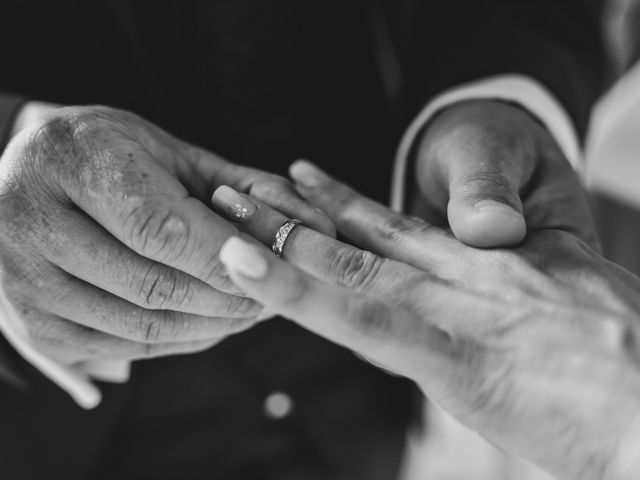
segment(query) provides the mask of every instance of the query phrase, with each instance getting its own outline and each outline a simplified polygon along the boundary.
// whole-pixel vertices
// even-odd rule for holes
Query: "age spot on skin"
[[[88,195],[101,199],[105,192],[113,193],[119,189],[124,177],[123,171],[118,166],[115,155],[107,149],[93,151],[92,161],[83,164],[79,173],[81,184],[85,186]]]

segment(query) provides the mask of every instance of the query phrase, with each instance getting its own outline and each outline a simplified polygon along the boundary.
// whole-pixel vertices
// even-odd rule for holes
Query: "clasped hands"
[[[50,106],[48,115],[16,134],[0,160],[0,268],[2,293],[15,312],[11,319],[36,348],[64,366],[90,360],[129,360],[202,350],[230,335],[251,327],[261,318],[262,306],[234,287],[217,255],[224,241],[239,232],[235,225],[214,213],[208,205],[214,185],[226,184],[255,196],[288,214],[298,216],[310,226],[329,235],[336,234],[332,222],[301,199],[288,180],[272,174],[232,164],[217,156],[179,140],[134,114],[104,107],[77,107],[58,109]]]
[[[33,344],[66,365],[95,358],[133,359],[201,350],[260,321],[262,306],[415,381],[431,399],[494,442],[565,478],[614,478],[630,457],[621,439],[635,438],[638,420],[637,336],[638,280],[598,257],[592,221],[578,180],[549,133],[520,108],[497,102],[468,102],[445,109],[426,129],[417,146],[410,207],[420,218],[401,215],[362,197],[304,161],[291,168],[295,185],[275,175],[239,166],[178,140],[132,114],[97,106],[58,110],[17,135],[0,161],[0,248],[3,292],[17,312]],[[279,226],[289,217],[301,218],[306,226],[294,229],[286,243],[283,262],[262,245],[270,245]],[[334,239],[334,225],[364,251]],[[516,246],[510,250],[484,250],[468,247]],[[212,187],[219,187],[209,203]]]

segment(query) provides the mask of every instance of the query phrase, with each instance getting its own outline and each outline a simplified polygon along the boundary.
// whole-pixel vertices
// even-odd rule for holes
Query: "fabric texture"
[[[21,95],[12,95],[14,94],[0,92],[0,153],[4,150],[8,141],[13,128],[15,117],[19,111],[20,107],[27,101],[27,98]]]

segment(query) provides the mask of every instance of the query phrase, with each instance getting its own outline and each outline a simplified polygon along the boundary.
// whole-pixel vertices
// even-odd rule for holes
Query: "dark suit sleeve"
[[[18,388],[25,388],[27,384],[28,371],[33,369],[28,367],[25,360],[15,351],[0,332],[0,382]]]
[[[9,140],[9,137],[12,130],[15,117],[19,110],[26,100],[26,98],[22,96],[4,93],[0,92],[0,153],[3,152]]]
[[[573,120],[580,137],[584,139],[592,105],[604,88],[607,69],[601,30],[603,0],[475,0],[463,2],[414,2],[406,15],[404,39],[407,53],[405,57],[407,86],[411,96],[409,115],[435,95],[452,87],[493,75],[504,74],[522,74],[534,78],[546,87],[564,106]],[[446,23],[446,29],[439,28],[437,21]],[[438,38],[429,35],[438,30]]]
[[[0,331],[0,382],[9,384],[15,386],[24,386],[25,367],[24,362],[17,352],[10,345]],[[4,151],[13,127],[15,116],[26,99],[22,96],[0,93],[0,154]]]

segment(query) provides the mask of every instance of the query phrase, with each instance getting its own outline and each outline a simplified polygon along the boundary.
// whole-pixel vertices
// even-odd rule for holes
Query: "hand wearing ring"
[[[270,245],[273,253],[279,257],[283,256],[285,246],[290,249],[292,236],[298,235],[300,231],[307,230],[300,218],[289,218],[279,211],[268,208],[259,200],[249,195],[234,190],[227,186],[221,186],[214,193],[211,200],[215,210],[229,220],[235,223],[241,231],[251,232],[251,236],[265,245]],[[280,226],[274,228],[275,224]]]

